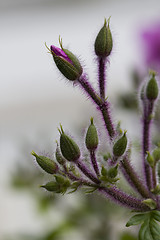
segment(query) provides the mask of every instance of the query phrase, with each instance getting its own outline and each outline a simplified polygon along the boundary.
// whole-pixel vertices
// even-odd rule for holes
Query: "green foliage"
[[[147,213],[134,215],[127,223],[126,226],[129,227],[129,226],[142,224],[139,231],[139,240],[156,240],[160,239],[160,224],[156,221],[160,222],[160,211],[152,211]]]
[[[101,180],[106,183],[113,184],[119,180],[119,178],[117,178],[118,170],[118,163],[116,166],[112,167],[109,169],[107,169],[103,166],[102,165],[100,180]]]

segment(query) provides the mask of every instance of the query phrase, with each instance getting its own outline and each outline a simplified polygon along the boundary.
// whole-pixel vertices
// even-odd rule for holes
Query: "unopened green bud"
[[[154,149],[153,154],[152,154],[155,161],[156,162],[160,160],[160,147],[158,147]]]
[[[109,56],[112,50],[113,45],[112,36],[109,25],[110,17],[107,22],[105,18],[104,25],[99,32],[96,38],[94,48],[95,46],[95,52],[97,56],[101,57],[105,57]]]
[[[155,166],[155,162],[153,157],[150,153],[150,152],[147,151],[147,159],[146,157],[147,161],[152,168]]]
[[[156,195],[159,195],[160,193],[160,185],[158,184],[155,188],[151,190],[152,193]]]
[[[97,148],[98,144],[98,136],[96,128],[93,122],[93,118],[91,118],[91,123],[87,131],[86,137],[85,141],[87,149],[91,150],[95,150]]]
[[[68,179],[58,175],[55,176],[56,182],[54,181],[48,182],[46,185],[40,186],[51,192],[59,193],[63,193],[64,194],[70,186],[71,185],[69,180]]]
[[[46,189],[47,190],[51,192],[56,192],[57,194],[60,190],[60,188],[58,184],[56,183],[58,182],[51,181],[46,184],[47,185],[42,185],[41,187]]]
[[[102,167],[101,172],[102,176],[107,176],[107,172],[108,173],[106,168],[103,166]]]
[[[57,146],[55,154],[57,162],[61,165],[64,165],[66,161],[62,155],[59,148],[58,143]]]
[[[155,78],[155,74],[153,74],[147,85],[146,91],[146,95],[147,99],[152,100],[156,100],[158,96],[158,93],[159,91],[157,82]]]
[[[58,169],[58,165],[52,160],[50,158],[43,156],[41,156],[37,155],[33,150],[31,154],[36,157],[36,160],[40,167],[46,172],[50,174],[53,174],[57,173]]]
[[[73,139],[68,136],[68,135],[64,133],[62,126],[61,125],[61,130],[59,130],[61,135],[60,136],[60,147],[62,154],[64,157],[65,158],[69,161],[74,162],[78,160],[80,156],[80,150],[78,146],[74,141]]]
[[[157,205],[155,201],[152,199],[148,199],[144,200],[141,202],[148,206],[151,210],[154,210],[155,209]]]
[[[122,137],[114,144],[113,148],[113,152],[114,156],[119,157],[123,155],[125,151],[127,146],[127,142],[126,131],[125,131]]]
[[[106,161],[108,161],[111,157],[111,155],[108,151],[108,153],[103,155],[103,159]]]
[[[108,177],[113,178],[115,178],[117,176],[118,172],[118,163],[116,166],[112,167],[108,170]]]

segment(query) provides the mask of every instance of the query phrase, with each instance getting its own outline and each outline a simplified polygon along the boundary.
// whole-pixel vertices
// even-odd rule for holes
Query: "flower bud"
[[[41,187],[46,189],[47,190],[51,192],[54,192],[59,193],[60,189],[60,188],[56,182],[52,181],[48,182],[46,185],[42,185]]]
[[[61,130],[59,130],[60,134],[61,134],[60,137],[60,147],[62,154],[64,157],[65,158],[69,161],[74,162],[78,160],[80,156],[80,150],[78,146],[73,140],[73,139],[69,137],[69,136],[64,133],[62,126],[61,125]]]
[[[155,166],[155,162],[153,157],[150,153],[150,152],[147,151],[147,159],[146,157],[147,161],[152,168]]]
[[[154,149],[153,153],[153,157],[155,161],[156,162],[160,160],[160,147],[158,147]]]
[[[102,176],[107,176],[108,173],[106,168],[103,166],[102,165],[101,172]]]
[[[78,79],[81,75],[83,70],[81,65],[77,57],[67,49],[64,49],[62,45],[62,40],[59,39],[59,44],[60,42],[61,49],[52,45],[50,47],[50,52],[52,53],[53,57],[54,60],[56,65],[62,74],[68,79],[72,81],[74,81]]]
[[[148,100],[156,100],[158,96],[158,91],[159,91],[157,82],[155,78],[155,74],[153,72],[152,76],[147,85],[146,92],[146,96]]]
[[[71,185],[69,180],[68,179],[58,175],[55,176],[56,181],[51,181],[46,184],[47,185],[40,186],[51,192],[60,193],[64,194],[70,186]]]
[[[55,154],[57,162],[61,165],[64,165],[66,161],[62,155],[61,156],[60,150],[58,145],[57,143],[56,153]]]
[[[118,172],[118,163],[116,166],[112,167],[108,170],[108,177],[113,178],[115,178],[117,176]]]
[[[127,146],[127,142],[126,131],[125,131],[122,137],[114,144],[113,149],[113,154],[117,157],[118,157],[122,156],[125,151]]]
[[[160,193],[160,185],[159,184],[157,185],[156,186],[154,189],[151,189],[151,192],[156,195],[159,195]]]
[[[151,210],[154,210],[157,206],[156,202],[152,199],[148,199],[144,200],[141,202],[148,206]]]
[[[57,173],[58,169],[58,165],[52,160],[50,158],[43,156],[41,156],[37,155],[33,150],[31,154],[36,157],[36,160],[39,166],[46,172],[50,174],[54,174]]]
[[[91,123],[87,131],[86,138],[85,140],[86,146],[88,150],[95,150],[97,148],[98,144],[98,136],[96,128],[94,124],[93,123],[93,118],[91,118]]]
[[[112,50],[113,43],[112,39],[112,35],[110,30],[109,23],[110,17],[106,23],[106,19],[105,18],[104,25],[99,32],[96,38],[94,46],[95,48],[95,52],[97,56],[101,57],[105,57],[109,56]]]

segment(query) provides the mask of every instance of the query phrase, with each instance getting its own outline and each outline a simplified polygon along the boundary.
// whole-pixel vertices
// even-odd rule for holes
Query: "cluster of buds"
[[[92,117],[89,126],[86,132],[85,140],[85,144],[90,156],[89,156],[92,167],[92,172],[86,164],[86,158],[80,156],[82,155],[79,147],[72,137],[65,133],[61,124],[59,131],[60,135],[59,144],[57,141],[57,148],[56,148],[54,160],[47,157],[39,155],[32,151],[32,155],[35,157],[38,164],[45,172],[54,176],[54,181],[49,182],[45,185],[40,186],[51,192],[58,193],[64,193],[70,189],[79,187],[84,185],[93,188],[97,190],[98,187],[108,185],[116,183],[119,179],[117,177],[119,164],[114,165],[116,166],[105,168],[104,165],[105,161],[98,163],[96,155],[96,151],[98,147],[99,140],[97,130]],[[113,159],[110,153],[110,160],[115,161],[114,156],[118,158],[122,156],[125,152],[127,145],[127,141],[126,132],[124,132],[123,136],[116,141],[113,146]],[[89,179],[83,178],[82,174],[86,176]]]
[[[142,147],[142,155],[143,171],[140,177],[131,164],[131,148],[128,142],[126,131],[122,131],[119,124],[115,125],[110,114],[110,104],[106,96],[105,87],[106,82],[105,71],[107,60],[111,53],[113,46],[112,35],[109,24],[111,19],[105,20],[104,23],[97,36],[94,44],[94,48],[98,64],[98,79],[99,87],[98,91],[93,88],[88,80],[78,59],[74,54],[67,49],[63,48],[61,39],[59,39],[61,49],[52,45],[49,50],[53,57],[55,63],[60,72],[69,80],[75,82],[80,86],[93,102],[101,115],[107,134],[106,138],[110,150],[103,155],[98,155],[99,138],[97,129],[92,117],[84,139],[87,152],[82,152],[76,141],[66,133],[61,125],[59,129],[60,136],[55,153],[54,160],[44,156],[40,156],[34,152],[31,153],[35,157],[38,164],[46,173],[53,175],[54,179],[42,187],[51,192],[60,193],[73,192],[82,187],[89,188],[89,192],[97,191],[119,204],[136,211],[146,212],[155,210],[160,210],[160,203],[158,195],[160,194],[160,186],[158,182],[158,178],[157,165],[160,159],[160,146],[151,151],[150,147],[150,127],[152,122],[155,104],[158,98],[159,89],[155,74],[152,70],[150,80],[143,87],[141,93],[141,97],[143,112],[142,122],[143,124]],[[126,180],[137,194],[136,198],[121,189],[116,185],[120,177],[119,172],[123,174]],[[130,221],[127,226],[132,225],[134,221]],[[152,215],[146,215],[150,217]]]

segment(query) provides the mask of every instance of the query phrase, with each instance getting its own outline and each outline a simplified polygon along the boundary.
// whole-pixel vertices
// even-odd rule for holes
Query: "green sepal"
[[[61,56],[53,55],[53,58],[57,67],[64,76],[69,80],[74,81],[80,77],[80,75],[76,68],[69,62],[62,57]]]
[[[118,173],[118,169],[119,165],[117,164],[116,166],[112,167],[108,170],[108,177],[111,178],[115,178],[116,177]]]
[[[150,152],[147,151],[147,159],[146,157],[147,161],[152,168],[155,166],[155,162],[153,157],[150,153]]]
[[[142,223],[143,223],[146,218],[146,215],[144,214],[137,214],[133,216],[132,216],[128,222],[126,223],[126,227],[129,227],[133,225],[138,225]]]
[[[85,194],[90,194],[94,192],[99,188],[97,187],[91,187],[87,190],[86,188],[85,190]]]
[[[72,52],[67,49],[62,48],[62,49],[66,54],[72,62],[77,71],[77,72],[79,75],[80,76],[81,75],[83,70],[81,65],[78,59]]]
[[[117,168],[118,170],[118,163],[116,166],[111,168],[108,170],[103,166],[102,165],[101,171],[101,175],[99,179],[104,182],[108,184],[112,184],[116,183],[119,179],[120,178],[116,178],[116,177],[118,173]]]
[[[81,185],[82,184],[78,181],[76,181],[72,183],[70,187],[70,189],[74,189],[69,192],[67,193],[70,194],[76,192]]]

